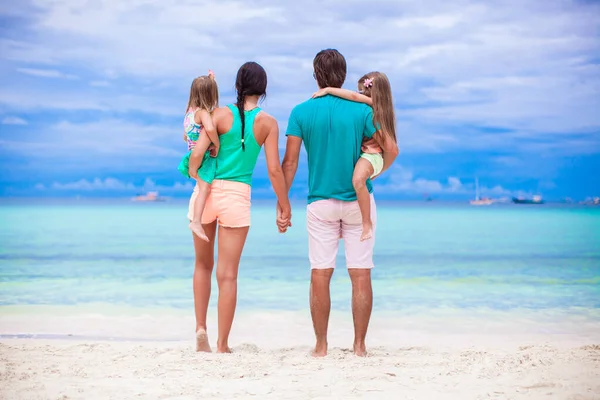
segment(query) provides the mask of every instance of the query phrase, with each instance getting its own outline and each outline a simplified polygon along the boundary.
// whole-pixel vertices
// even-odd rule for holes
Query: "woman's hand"
[[[320,89],[316,92],[313,94],[312,98],[316,98],[324,96],[328,94],[330,94],[329,88],[324,88]]]
[[[292,226],[291,219],[291,208],[285,208],[287,209],[282,208],[278,201],[276,211],[277,218],[276,216],[276,222],[278,229],[280,233],[285,233],[288,228]]]

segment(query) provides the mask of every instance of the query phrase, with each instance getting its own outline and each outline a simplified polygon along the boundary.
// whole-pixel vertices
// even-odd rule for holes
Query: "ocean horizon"
[[[373,278],[375,310],[400,313],[418,309],[563,310],[600,310],[600,208],[571,205],[522,206],[509,204],[476,207],[458,203],[379,201]],[[137,203],[122,199],[13,201],[4,199],[0,204],[0,309],[6,306],[82,306],[93,304],[146,308],[193,309],[191,282],[194,255],[186,218],[187,202]],[[308,306],[307,295],[310,270],[308,262],[304,202],[294,202],[292,228],[285,234],[278,234],[275,225],[273,201],[253,201],[252,225],[240,264],[238,306],[239,310],[305,310]],[[349,310],[350,290],[342,242],[332,283],[332,309]],[[217,293],[215,282],[210,304],[214,307]]]

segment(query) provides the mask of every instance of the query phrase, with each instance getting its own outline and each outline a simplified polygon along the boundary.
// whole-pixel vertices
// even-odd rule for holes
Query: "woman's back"
[[[220,149],[217,159],[217,169],[215,179],[239,182],[251,185],[252,175],[266,135],[260,127],[257,129],[256,125],[263,125],[254,122],[262,111],[259,107],[244,112],[245,116],[245,125],[244,134],[242,140],[241,120],[238,108],[234,105],[230,105],[219,109],[215,112],[215,121],[220,140]]]

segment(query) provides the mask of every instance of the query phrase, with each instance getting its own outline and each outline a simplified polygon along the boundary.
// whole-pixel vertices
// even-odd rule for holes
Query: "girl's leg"
[[[230,228],[219,226],[218,248],[217,279],[219,289],[218,304],[218,329],[217,352],[223,353],[230,352],[228,344],[228,340],[235,312],[237,297],[237,280],[239,264],[242,252],[249,229],[249,227],[234,228]]]
[[[204,230],[201,222],[203,213],[205,207],[206,201],[210,193],[210,184],[209,184],[201,179],[197,179],[198,193],[194,202],[194,209],[193,220],[190,222],[189,227],[201,240],[208,242],[209,240]]]
[[[189,228],[201,239],[208,242],[208,238],[205,233],[202,226],[201,221],[206,201],[210,192],[210,184],[209,184],[201,179],[197,179],[197,184],[199,191],[194,203],[194,212],[193,219],[189,225]],[[202,164],[202,160],[211,143],[211,141],[205,133],[200,135],[199,139],[190,157],[196,158],[200,156],[199,169]]]
[[[193,235],[194,248],[195,252],[195,265],[193,279],[193,285],[194,303],[196,322],[196,351],[210,352],[211,351],[207,335],[207,326],[206,322],[207,316],[207,312],[211,290],[211,279],[214,262],[214,246],[216,227],[216,221],[205,226],[204,229],[209,239],[208,242],[201,240],[198,236]]]
[[[361,212],[363,229],[360,240],[363,241],[372,238],[372,225],[370,209],[370,195],[366,186],[367,179],[374,173],[374,169],[371,163],[367,160],[361,157],[355,166],[353,177],[353,185],[356,192],[359,207]]]

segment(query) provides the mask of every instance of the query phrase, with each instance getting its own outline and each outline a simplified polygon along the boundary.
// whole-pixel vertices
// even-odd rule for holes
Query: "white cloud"
[[[370,70],[383,70],[390,78],[394,87],[403,149],[408,152],[497,149],[499,145],[532,152],[549,151],[559,154],[580,154],[599,150],[600,109],[600,68],[594,57],[600,43],[597,27],[600,21],[600,7],[597,3],[525,0],[518,2],[490,2],[425,0],[420,2],[371,1],[366,8],[364,2],[334,0],[326,2],[311,0],[301,3],[254,0],[249,7],[239,1],[208,0],[199,5],[180,0],[137,2],[102,0],[87,8],[68,0],[39,0],[23,2],[2,13],[23,18],[19,39],[0,37],[0,52],[16,68],[47,77],[69,76],[63,69],[88,77],[58,92],[7,80],[0,91],[0,104],[9,109],[95,110],[104,113],[142,112],[154,116],[175,116],[181,113],[191,78],[210,68],[216,70],[224,104],[230,100],[236,70],[242,62],[256,58],[269,72],[269,98],[264,106],[280,120],[286,119],[293,105],[309,97],[314,90],[312,59],[317,51],[325,47],[338,47],[347,57],[349,68],[347,87],[352,87],[360,74]],[[503,127],[507,131],[481,135],[481,127]],[[253,40],[249,42],[244,32],[253,31]],[[211,18],[197,19],[210,9]],[[28,9],[35,9],[35,18],[28,18]],[[583,137],[566,139],[574,133]]]
[[[49,188],[61,191],[86,191],[90,192],[97,191],[124,191],[128,192],[137,191],[158,191],[163,190],[168,192],[172,191],[181,192],[191,192],[194,187],[190,180],[184,183],[176,182],[172,185],[158,185],[150,178],[146,178],[142,185],[137,186],[132,183],[123,181],[113,178],[96,178],[92,180],[82,179],[76,181],[64,183],[54,182]],[[42,190],[47,189],[44,184],[39,183],[35,185],[35,189]]]
[[[72,79],[78,79],[75,75],[67,74],[57,70],[44,69],[28,68],[18,68],[17,71],[24,74],[31,75],[36,77],[49,78]]]
[[[90,82],[90,86],[95,87],[107,87],[111,85],[110,82],[109,82],[105,80],[95,80],[97,81],[92,81]]]
[[[415,194],[440,194],[444,193],[448,194],[469,195],[474,194],[475,190],[474,183],[464,184],[459,177],[452,176],[448,177],[445,182],[416,177],[413,172],[398,165],[394,165],[380,178],[384,182],[380,184],[375,180],[376,191],[390,194],[394,193]],[[491,187],[480,185],[480,192],[482,195],[495,196],[507,196],[513,193],[499,185]]]
[[[55,182],[50,186],[54,189],[61,190],[82,190],[86,191],[101,190],[116,190],[135,189],[134,185],[130,183],[125,183],[113,178],[104,178],[106,179],[95,178],[94,180],[90,181],[83,179],[74,182],[62,183]]]
[[[7,125],[28,125],[27,121],[21,118],[13,116],[8,116],[2,119],[2,124]]]

